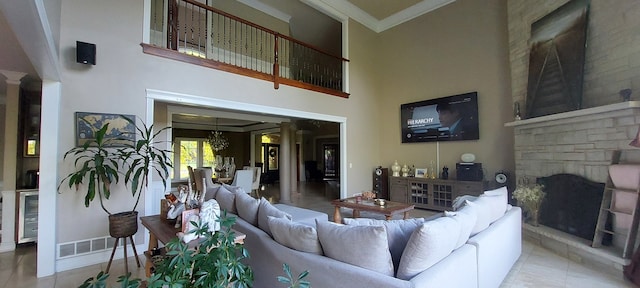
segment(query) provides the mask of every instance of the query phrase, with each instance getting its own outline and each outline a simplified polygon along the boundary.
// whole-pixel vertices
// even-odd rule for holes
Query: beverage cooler
[[[32,242],[37,241],[38,223],[38,190],[25,190],[19,191],[18,204],[18,229],[17,242],[20,243]]]

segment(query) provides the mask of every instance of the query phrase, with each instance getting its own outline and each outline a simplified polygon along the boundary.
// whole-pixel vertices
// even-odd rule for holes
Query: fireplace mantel
[[[555,114],[538,117],[529,119],[521,120],[505,123],[505,127],[516,127],[526,125],[534,124],[538,127],[550,126],[555,125],[555,121],[599,114],[603,114],[621,110],[632,109],[636,109],[640,108],[640,101],[628,101],[606,105],[590,108],[578,110]]]

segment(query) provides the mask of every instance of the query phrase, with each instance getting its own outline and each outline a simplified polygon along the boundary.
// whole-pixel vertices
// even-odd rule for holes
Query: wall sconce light
[[[76,41],[76,59],[77,63],[95,65],[96,63],[96,45],[94,44],[78,41]]]

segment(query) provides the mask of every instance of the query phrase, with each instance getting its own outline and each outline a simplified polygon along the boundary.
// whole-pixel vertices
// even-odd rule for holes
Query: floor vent
[[[88,254],[112,249],[116,240],[108,235],[103,237],[81,240],[77,241],[58,244],[58,258],[63,258],[75,256]]]

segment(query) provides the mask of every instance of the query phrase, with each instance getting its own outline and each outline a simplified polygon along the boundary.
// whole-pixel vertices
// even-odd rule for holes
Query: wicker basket
[[[131,236],[138,232],[138,220],[137,222],[138,215],[138,211],[129,211],[115,214],[109,215],[109,232],[112,237],[117,238],[122,238]]]

